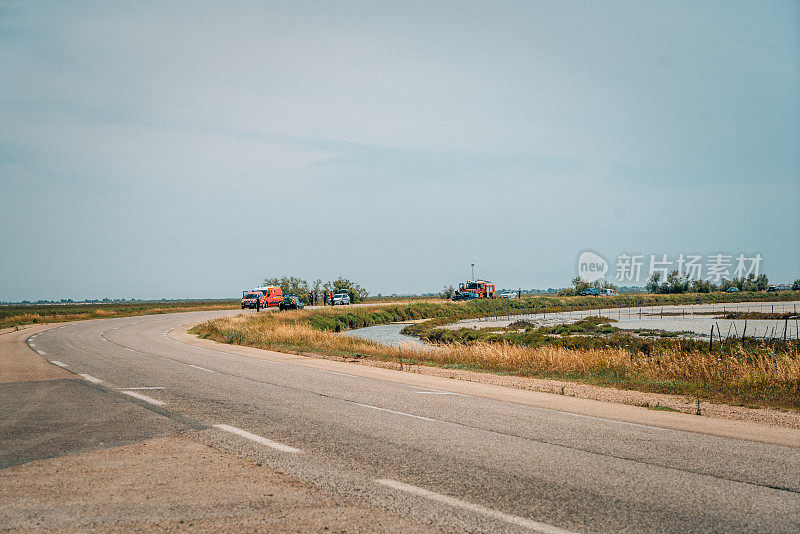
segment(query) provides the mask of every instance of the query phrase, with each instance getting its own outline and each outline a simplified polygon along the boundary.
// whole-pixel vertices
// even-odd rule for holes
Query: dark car
[[[600,290],[597,288],[587,288],[578,293],[582,296],[593,296],[600,295]]]
[[[304,305],[300,298],[296,296],[292,295],[286,295],[283,299],[279,305],[279,310],[298,309],[303,309]]]
[[[475,293],[471,292],[456,292],[452,298],[453,301],[468,300],[470,300],[477,299],[477,295]]]
[[[736,287],[731,287],[727,289],[728,294],[729,293],[733,293],[740,292],[740,290]]]

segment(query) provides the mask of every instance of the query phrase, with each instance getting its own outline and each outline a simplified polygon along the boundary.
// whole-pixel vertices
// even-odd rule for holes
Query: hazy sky
[[[23,2],[0,2],[0,300],[100,297],[235,297],[267,276],[294,274],[310,279],[350,276],[375,293],[426,292],[469,278],[469,265],[503,288],[565,286],[576,273],[577,255],[590,248],[614,263],[617,254],[762,254],[761,269],[777,282],[800,278],[800,9],[799,2],[371,2]]]

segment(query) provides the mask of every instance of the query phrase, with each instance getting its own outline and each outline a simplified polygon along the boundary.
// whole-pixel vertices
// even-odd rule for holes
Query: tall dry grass
[[[217,341],[257,347],[346,356],[358,355],[373,358],[456,368],[461,368],[526,376],[574,380],[617,387],[686,395],[697,395],[727,402],[796,409],[800,409],[800,356],[796,347],[777,353],[738,346],[726,353],[681,350],[680,345],[668,344],[657,347],[648,354],[636,354],[624,349],[574,349],[556,346],[528,347],[501,343],[453,344],[429,349],[411,346],[396,348],[357,338],[314,329],[305,322],[312,312],[298,311],[286,313],[221,318],[198,325],[192,332]]]

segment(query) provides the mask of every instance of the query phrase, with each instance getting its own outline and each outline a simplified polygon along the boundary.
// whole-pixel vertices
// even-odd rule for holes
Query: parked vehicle
[[[283,296],[281,288],[276,286],[263,286],[252,289],[252,291],[261,294],[261,300],[260,307],[276,307],[280,305],[283,299]]]
[[[342,290],[334,294],[332,305],[348,305],[351,303],[349,294],[346,290]]]
[[[304,305],[300,298],[294,295],[285,295],[283,299],[279,305],[279,310],[298,309],[303,309]]]
[[[736,287],[731,287],[726,290],[729,293],[737,293],[741,291]]]
[[[460,283],[458,289],[458,293],[473,293],[478,298],[495,298],[495,285],[488,281],[482,280],[478,280],[474,281],[469,281],[464,283]]]
[[[769,292],[782,291],[786,291],[791,290],[792,285],[788,284],[778,284],[776,285],[770,285],[767,290]]]
[[[618,296],[618,293],[613,289],[609,288],[605,288],[600,290],[602,295],[613,296]]]
[[[456,292],[452,298],[453,301],[469,300],[473,300],[478,298],[474,292]]]
[[[500,292],[497,296],[497,298],[504,299],[517,299],[518,295],[517,291],[507,290],[505,290]]]
[[[600,289],[596,288],[587,288],[580,291],[579,295],[584,296],[599,296],[600,294]]]
[[[261,294],[254,292],[250,292],[244,291],[241,306],[242,309],[250,308],[253,309],[258,309],[260,306]]]

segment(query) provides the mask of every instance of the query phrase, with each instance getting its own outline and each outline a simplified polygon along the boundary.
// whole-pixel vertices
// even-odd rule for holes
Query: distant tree
[[[322,284],[323,283],[321,279],[316,279],[311,285],[311,289],[314,293],[319,294],[321,290]]]
[[[265,278],[262,285],[269,286],[276,286],[280,287],[284,295],[297,295],[304,303],[309,304],[308,294],[309,292],[309,287],[307,282],[299,277],[291,276]]]
[[[667,275],[666,285],[667,283],[666,292],[668,293],[679,294],[688,292],[690,287],[690,282],[688,276],[679,272],[678,270],[674,270]]]
[[[347,290],[349,296],[352,303],[356,303],[364,300],[368,297],[369,292],[358,284],[342,277],[339,277],[338,279],[328,283],[334,292],[337,292],[343,290]]]
[[[756,287],[758,291],[766,291],[769,286],[769,280],[766,274],[762,273],[755,278]]]
[[[792,286],[792,290],[796,291],[800,291],[800,279],[796,279],[793,283]]]
[[[648,279],[646,286],[648,292],[653,293],[661,293],[661,271],[657,271],[652,273]]]
[[[706,280],[696,279],[691,281],[691,288],[692,292],[703,293],[709,293],[715,290],[716,288],[714,284]]]
[[[444,286],[443,290],[440,294],[439,296],[443,299],[450,299],[455,295],[455,291],[454,287],[452,285],[448,286]]]

